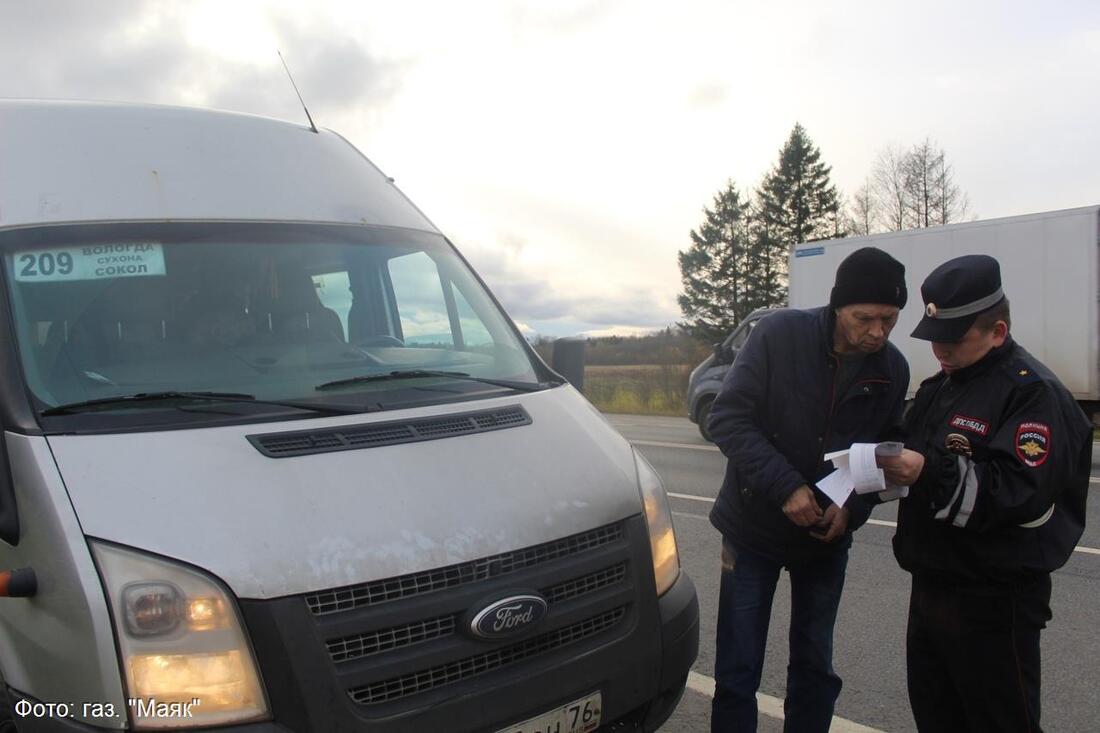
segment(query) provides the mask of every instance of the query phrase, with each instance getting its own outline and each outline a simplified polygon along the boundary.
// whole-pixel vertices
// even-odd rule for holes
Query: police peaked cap
[[[921,295],[926,306],[924,315],[911,335],[915,338],[934,342],[949,343],[961,341],[972,326],[979,315],[1002,302],[1005,298],[1002,287],[999,263],[993,257],[986,255],[966,255],[949,260],[932,271],[921,286]]]

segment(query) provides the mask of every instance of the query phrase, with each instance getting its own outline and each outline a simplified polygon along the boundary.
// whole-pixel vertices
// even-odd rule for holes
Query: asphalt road
[[[835,637],[835,665],[844,682],[832,730],[836,732],[915,731],[906,694],[904,664],[904,633],[909,591],[909,575],[898,568],[890,550],[893,528],[887,524],[894,519],[894,504],[878,507],[870,523],[856,532]],[[612,424],[643,453],[661,475],[670,494],[682,565],[697,584],[701,611],[701,640],[691,686],[673,717],[661,729],[663,733],[696,732],[709,729],[709,695],[704,691],[712,681],[719,568],[720,538],[706,517],[719,486],[726,461],[716,448],[705,442],[687,419],[628,415],[607,415]],[[1054,616],[1043,636],[1043,725],[1048,733],[1100,730],[1100,528],[1100,501],[1089,504],[1088,527],[1071,561],[1054,575],[1052,605]],[[765,733],[782,730],[781,701],[784,697],[790,588],[782,578],[775,602],[763,679],[760,730]]]

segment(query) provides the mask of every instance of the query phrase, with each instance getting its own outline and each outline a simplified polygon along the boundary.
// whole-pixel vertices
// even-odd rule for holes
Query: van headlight
[[[677,544],[668,499],[659,475],[645,459],[635,449],[634,454],[639,486],[648,527],[656,586],[658,596],[662,595],[674,584],[680,573]]]
[[[214,579],[194,569],[159,558],[95,541],[90,543],[111,604],[125,676],[132,719],[137,728],[178,728],[222,725],[267,718],[268,707],[252,651],[229,593]]]

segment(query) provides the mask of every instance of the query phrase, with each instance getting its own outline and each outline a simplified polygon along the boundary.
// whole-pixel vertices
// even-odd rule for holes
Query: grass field
[[[654,365],[586,366],[584,376],[584,394],[602,412],[686,416],[686,398],[688,377],[693,365],[659,364]]]

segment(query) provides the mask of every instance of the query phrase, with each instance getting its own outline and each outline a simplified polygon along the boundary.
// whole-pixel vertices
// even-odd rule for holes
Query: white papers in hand
[[[908,495],[908,487],[897,487],[886,483],[883,471],[877,467],[876,456],[892,456],[901,454],[903,444],[898,442],[885,442],[878,444],[856,443],[849,450],[832,452],[823,457],[834,464],[837,469],[816,484],[835,503],[843,505],[853,491],[860,494],[884,492],[881,496],[884,501]]]
[[[842,506],[847,500],[853,490],[853,482],[846,466],[836,470],[817,482],[816,486],[836,504]]]
[[[875,493],[886,489],[884,474],[877,466],[875,454],[876,444],[856,443],[851,446],[848,456],[848,466],[854,485],[855,491],[860,494]]]

